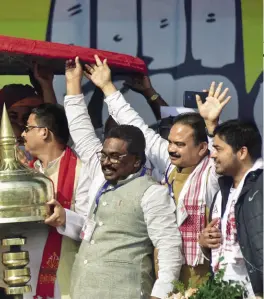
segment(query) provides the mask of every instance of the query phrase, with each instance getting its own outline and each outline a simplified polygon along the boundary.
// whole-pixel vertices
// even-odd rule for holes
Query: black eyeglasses
[[[123,157],[127,156],[129,154],[118,155],[114,154],[112,155],[108,155],[104,153],[100,152],[97,152],[96,154],[98,158],[101,162],[103,162],[108,158],[111,163],[114,164],[120,164]]]
[[[26,125],[24,128],[24,132],[27,133],[31,130],[37,128],[47,128],[43,126],[32,126]]]

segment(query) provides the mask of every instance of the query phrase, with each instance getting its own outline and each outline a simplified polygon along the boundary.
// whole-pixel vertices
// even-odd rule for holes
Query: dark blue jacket
[[[259,169],[249,173],[246,178],[238,200],[235,207],[235,215],[238,240],[245,262],[254,293],[257,295],[263,295],[263,170]],[[233,182],[232,178],[223,176],[219,178],[220,191],[222,195],[222,217],[224,214],[229,195],[231,186],[232,186]],[[217,196],[215,196],[210,212],[210,222],[211,220],[213,207]]]

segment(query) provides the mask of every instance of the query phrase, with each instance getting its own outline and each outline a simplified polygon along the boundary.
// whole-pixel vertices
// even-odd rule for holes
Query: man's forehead
[[[27,121],[28,124],[36,124],[36,118],[35,114],[32,114],[32,112],[29,116],[28,120]]]
[[[23,106],[19,107],[15,107],[13,106],[8,109],[8,113],[17,113],[22,114],[27,113],[31,111],[31,108],[29,107]]]
[[[181,124],[175,124],[171,129],[169,136],[169,140],[174,141],[186,141],[190,139],[193,139],[193,133],[194,133],[193,129],[189,126]]]
[[[215,135],[214,138],[213,145],[214,147],[219,146],[223,147],[228,146],[228,145],[225,140],[217,135]]]
[[[115,138],[107,138],[104,142],[103,147],[103,151],[107,152],[111,152],[126,153],[127,151],[127,142],[121,139]]]

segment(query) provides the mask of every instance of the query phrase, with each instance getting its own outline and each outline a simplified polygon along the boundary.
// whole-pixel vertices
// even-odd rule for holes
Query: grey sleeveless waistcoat
[[[141,199],[148,188],[156,183],[148,176],[144,176],[133,180],[113,191],[105,193],[101,196],[95,218],[97,225],[90,242],[82,241],[79,251],[76,257],[72,272],[71,285],[71,299],[142,299],[149,298],[154,282],[153,261],[152,257],[153,251],[153,246],[148,235],[147,226],[144,220],[144,215],[141,206]]]

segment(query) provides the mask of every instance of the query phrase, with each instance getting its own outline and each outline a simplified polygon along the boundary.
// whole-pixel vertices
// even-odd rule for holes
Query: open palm
[[[104,58],[103,63],[100,59],[96,54],[95,57],[96,64],[91,66],[87,65],[85,65],[86,70],[84,73],[85,76],[95,84],[98,88],[103,89],[110,81],[111,83],[111,72],[109,67],[108,66],[106,58],[105,60]]]
[[[230,101],[231,97],[231,96],[226,97],[229,90],[227,87],[221,94],[221,91],[223,84],[221,82],[215,90],[215,82],[212,82],[212,83],[209,90],[208,97],[207,97],[205,102],[203,104],[200,96],[196,95],[196,99],[198,108],[200,115],[205,119],[203,120],[213,122],[218,120],[221,113],[226,104]]]

